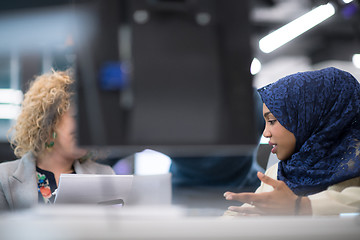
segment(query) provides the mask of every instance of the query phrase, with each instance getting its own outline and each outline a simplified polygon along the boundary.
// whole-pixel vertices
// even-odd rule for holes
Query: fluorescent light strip
[[[0,89],[0,103],[3,104],[3,103],[8,104],[21,104],[21,103],[23,99],[23,95],[22,91],[13,89]]]
[[[266,36],[259,41],[259,47],[263,52],[267,53],[271,52],[290,41],[320,23],[332,16],[335,12],[334,6],[330,3],[320,6],[314,9],[300,17],[282,27]]]
[[[21,108],[20,106],[16,106],[7,104],[0,104],[0,119],[16,119],[18,116],[21,110]]]

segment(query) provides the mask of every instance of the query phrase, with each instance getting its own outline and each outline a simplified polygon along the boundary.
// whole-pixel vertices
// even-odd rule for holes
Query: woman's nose
[[[267,127],[265,125],[265,128],[263,132],[263,136],[266,138],[270,138],[271,136],[271,134]]]

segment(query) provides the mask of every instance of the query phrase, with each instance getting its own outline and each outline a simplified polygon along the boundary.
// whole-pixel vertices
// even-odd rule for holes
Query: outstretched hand
[[[297,197],[287,185],[282,181],[276,180],[269,177],[258,171],[257,175],[260,180],[264,183],[272,186],[275,189],[271,192],[255,193],[239,193],[225,192],[224,197],[228,200],[234,200],[249,204],[254,206],[247,207],[241,206],[242,207],[234,206],[229,207],[229,210],[235,211],[241,214],[245,214],[253,215],[251,214],[270,215],[294,215],[295,211],[295,204]],[[311,207],[309,199],[304,197],[301,206],[304,213],[309,213],[308,210],[311,214]]]

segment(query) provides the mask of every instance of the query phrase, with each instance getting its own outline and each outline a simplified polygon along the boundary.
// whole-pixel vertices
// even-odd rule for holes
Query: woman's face
[[[273,146],[271,152],[277,155],[278,160],[285,160],[289,159],[291,155],[295,152],[296,140],[294,134],[281,125],[275,117],[269,110],[265,104],[263,104],[263,115],[265,119],[265,128],[263,134],[264,137],[269,138],[269,144]]]
[[[67,159],[71,159],[73,160],[78,159],[86,155],[86,150],[82,149],[77,146],[76,133],[76,123],[74,115],[74,112],[72,108],[60,117],[60,121],[57,126],[56,131],[57,136],[56,136],[54,148],[56,148],[57,152]]]

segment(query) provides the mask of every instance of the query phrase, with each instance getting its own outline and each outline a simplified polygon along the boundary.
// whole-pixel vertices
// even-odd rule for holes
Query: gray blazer
[[[20,159],[12,161],[6,162],[0,164],[0,210],[14,210],[32,207],[38,203],[38,189],[36,177],[36,167],[35,158],[32,153],[27,153]],[[93,161],[88,160],[82,163],[78,161],[74,161],[74,169],[77,174],[115,174],[112,168],[109,166],[97,163]]]

